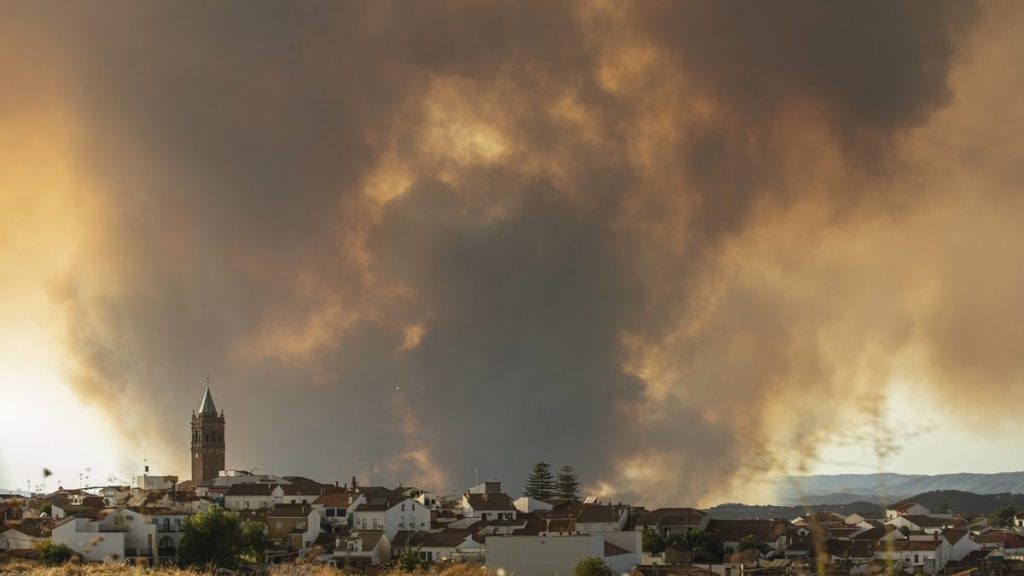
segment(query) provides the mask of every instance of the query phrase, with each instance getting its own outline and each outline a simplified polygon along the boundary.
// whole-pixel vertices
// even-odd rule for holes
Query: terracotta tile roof
[[[907,540],[895,541],[893,544],[893,550],[898,551],[914,552],[915,551],[933,551],[939,548],[941,544],[939,540],[933,539],[929,540]]]
[[[502,493],[481,494],[469,493],[465,495],[470,505],[475,511],[482,511],[513,512],[517,511],[512,499],[506,494]]]
[[[313,501],[313,504],[318,504],[328,508],[343,508],[348,506],[351,500],[349,494],[323,494]]]
[[[942,533],[942,534],[951,544],[955,544],[968,534],[968,530],[950,528],[946,528]]]
[[[889,525],[871,528],[858,533],[853,534],[850,536],[851,540],[861,540],[876,541],[880,539],[894,531],[898,531],[897,527]]]
[[[369,551],[376,547],[380,540],[384,535],[384,531],[366,530],[360,530],[359,532],[351,535],[346,539],[358,539],[362,541],[362,547],[363,551]]]
[[[722,542],[737,542],[748,534],[764,542],[771,542],[776,540],[787,533],[790,527],[790,523],[784,520],[726,520],[712,519],[707,526],[707,532],[716,534]]]
[[[265,483],[239,483],[230,485],[225,492],[223,496],[270,496],[274,489],[280,485]]]
[[[4,530],[14,530],[31,537],[38,538],[49,537],[52,525],[52,520],[48,518],[25,518],[21,520],[6,521],[3,528],[0,528],[0,533]]]
[[[622,515],[624,508],[611,505],[587,505],[582,510],[576,520],[577,524],[582,523],[611,523],[618,522]]]
[[[693,508],[659,508],[644,515],[637,520],[637,526],[656,526],[660,525],[675,526],[697,526],[706,515],[706,513]]]
[[[435,533],[429,532],[424,532],[421,540],[417,544],[424,547],[441,548],[456,548],[472,535],[471,531],[467,530],[451,529],[447,529],[443,531]]]
[[[278,505],[268,513],[268,517],[288,518],[307,517],[313,509],[308,505]]]
[[[938,518],[921,515],[906,515],[902,518],[922,528],[937,528],[945,526],[950,523],[956,523],[953,519],[943,518]]]

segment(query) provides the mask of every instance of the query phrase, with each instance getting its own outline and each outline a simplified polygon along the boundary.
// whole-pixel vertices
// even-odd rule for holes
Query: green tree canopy
[[[535,464],[529,476],[523,491],[524,495],[538,499],[547,499],[556,495],[556,486],[555,479],[551,472],[550,465],[543,461]]]
[[[575,567],[575,576],[615,576],[614,570],[611,567],[604,559],[592,556],[583,559],[578,562]]]
[[[63,544],[56,544],[48,540],[35,546],[45,564],[52,565],[57,565],[66,563],[76,556],[75,551]]]
[[[227,511],[216,505],[209,507],[206,511],[195,514],[187,520],[179,551],[179,559],[182,565],[191,566],[234,568],[247,561],[252,562],[260,561],[266,546],[266,539],[263,525],[257,522],[247,520],[243,521],[237,512]]]
[[[681,547],[692,551],[694,562],[718,562],[722,560],[723,556],[723,550],[722,545],[714,535],[699,529],[690,529],[687,533],[677,536],[673,539],[673,543]]]
[[[998,527],[1011,527],[1013,524],[1016,512],[1013,506],[1001,506],[992,513],[989,518],[991,523]]]
[[[429,568],[429,562],[425,559],[420,545],[415,547],[406,547],[396,561],[397,567],[404,572],[414,572],[422,568],[423,569]]]
[[[564,465],[559,472],[556,483],[556,492],[559,497],[570,499],[578,499],[579,495],[580,485],[577,475],[573,467],[568,465]]]
[[[737,546],[737,552],[741,552],[750,549],[756,550],[763,555],[767,553],[769,549],[769,546],[753,535],[748,534],[739,540]]]
[[[664,551],[667,545],[664,539],[660,536],[656,530],[650,527],[645,527],[642,533],[642,550],[652,554],[659,554]]]

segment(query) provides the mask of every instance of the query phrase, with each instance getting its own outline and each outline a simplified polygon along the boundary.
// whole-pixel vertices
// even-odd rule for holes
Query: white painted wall
[[[519,512],[526,513],[542,510],[549,510],[553,508],[551,504],[526,496],[522,496],[514,501],[514,505]]]
[[[430,511],[427,507],[413,499],[408,498],[386,511],[385,516],[385,534],[389,540],[393,539],[396,533],[401,530],[430,530]]]
[[[45,537],[36,538],[22,533],[13,529],[9,529],[0,533],[0,550],[21,550],[34,548],[36,544],[45,542],[50,539]]]
[[[86,518],[74,518],[54,528],[51,534],[52,541],[56,544],[63,544],[80,554],[85,561],[94,562],[109,560],[114,561],[123,561],[125,547],[124,543],[125,532],[100,532],[99,527],[100,523]]]
[[[589,556],[603,557],[604,549],[604,539],[602,535],[589,534],[579,535],[543,536],[489,536],[486,540],[485,564],[488,568],[495,571],[502,569],[510,576],[574,576],[576,563]],[[605,558],[617,573],[629,573],[638,560],[638,555],[634,553]]]

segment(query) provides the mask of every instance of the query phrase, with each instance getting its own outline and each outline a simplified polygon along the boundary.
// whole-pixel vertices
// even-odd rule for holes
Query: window
[[[405,511],[405,506],[404,502],[401,506],[401,510],[404,511]]]
[[[248,501],[244,501],[244,507],[245,509],[249,509],[250,507],[250,502]]]

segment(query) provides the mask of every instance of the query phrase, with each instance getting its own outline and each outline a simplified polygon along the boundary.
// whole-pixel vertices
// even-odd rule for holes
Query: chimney
[[[358,488],[357,480],[355,476],[353,476],[352,479],[352,486],[354,490]]]

